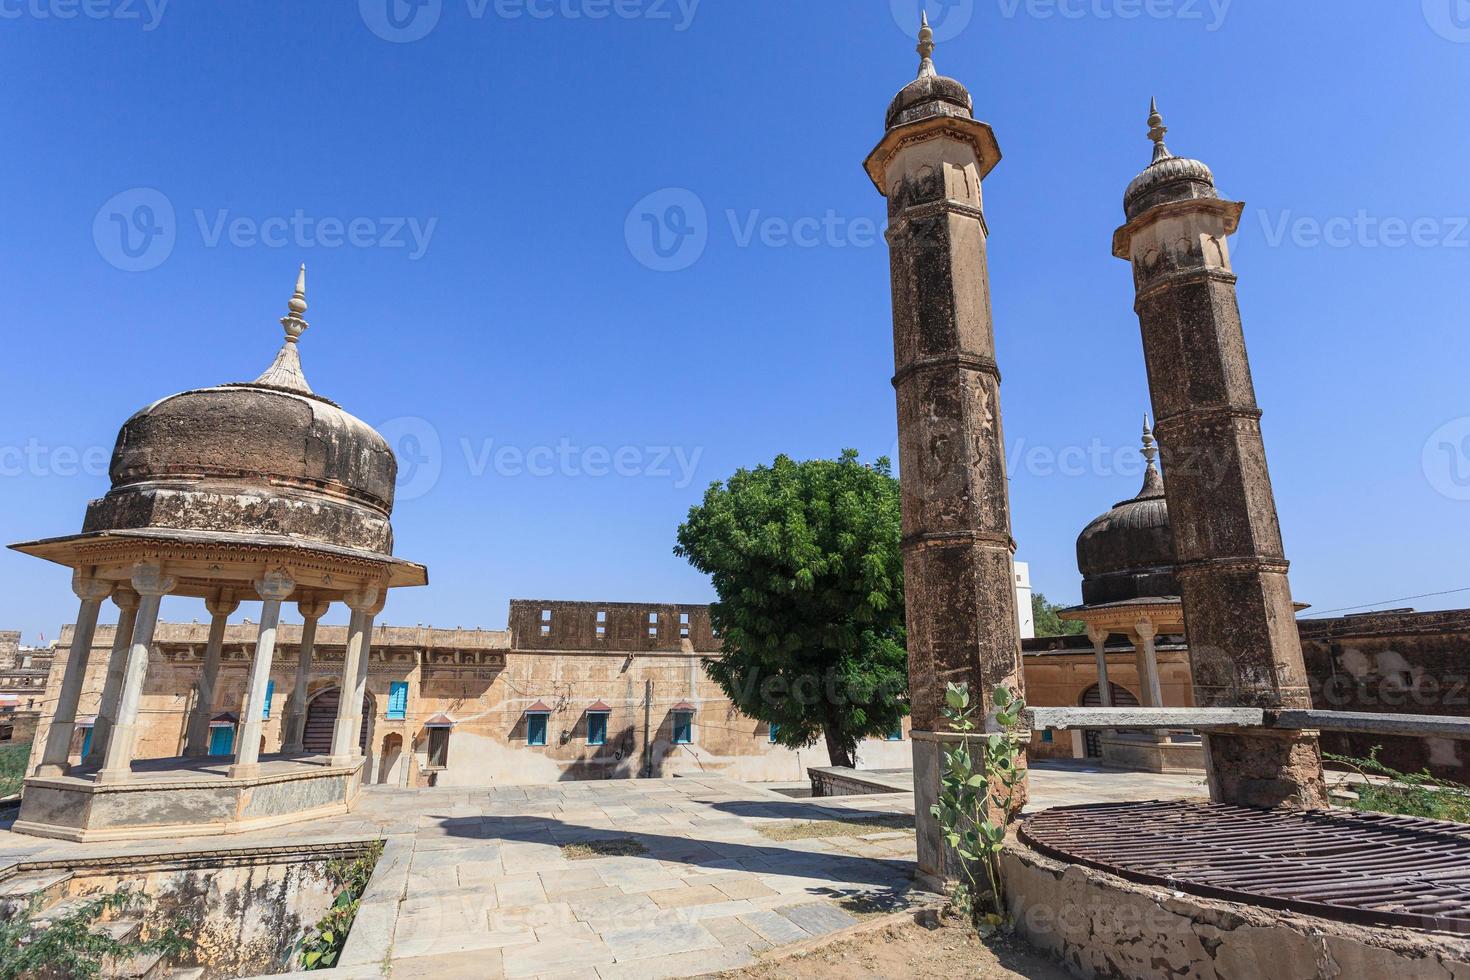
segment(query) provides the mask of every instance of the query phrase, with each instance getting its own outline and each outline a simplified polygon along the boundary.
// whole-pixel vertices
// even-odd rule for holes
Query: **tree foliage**
[[[707,663],[705,669],[742,713],[776,725],[775,741],[792,748],[805,748],[824,736],[833,765],[852,765],[858,741],[896,731],[907,711],[907,657],[905,645],[899,487],[885,457],[865,466],[851,449],[836,460],[795,461],[783,455],[768,466],[740,470],[725,482],[713,484],[679,529],[676,553],[710,576],[718,598],[711,615],[722,642],[722,657]]]
[[[1064,607],[1049,602],[1044,594],[1036,591],[1031,597],[1035,633],[1036,637],[1051,637],[1083,634],[1086,627],[1082,621],[1061,618],[1059,614]]]

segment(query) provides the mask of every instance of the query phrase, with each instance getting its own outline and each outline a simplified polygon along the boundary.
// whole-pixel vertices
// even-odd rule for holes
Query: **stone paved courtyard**
[[[746,965],[764,951],[835,932],[880,913],[939,898],[914,889],[915,838],[910,831],[879,828],[817,838],[776,840],[760,832],[771,825],[912,813],[912,795],[902,793],[817,800],[788,798],[754,785],[713,777],[568,783],[552,785],[408,790],[368,788],[351,815],[271,831],[187,841],[77,845],[0,832],[0,858],[6,863],[211,849],[225,850],[383,837],[387,842],[335,977],[377,977],[390,962],[393,977],[580,977],[591,978],[688,976]],[[1103,799],[1195,796],[1204,792],[1198,778],[1109,772],[1043,764],[1033,769],[1033,807]],[[562,845],[628,838],[638,842],[643,854],[571,859]]]

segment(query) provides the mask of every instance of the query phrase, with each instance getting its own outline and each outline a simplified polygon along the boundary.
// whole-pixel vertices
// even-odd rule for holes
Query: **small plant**
[[[11,796],[20,792],[26,773],[26,765],[32,743],[27,742],[9,745],[0,746],[0,798]]]
[[[963,737],[953,749],[944,749],[944,770],[940,800],[930,808],[959,862],[963,878],[950,900],[956,911],[967,914],[984,935],[1009,925],[1000,862],[1009,820],[1017,808],[1016,795],[1027,771],[1018,765],[1022,748],[1016,732],[1025,701],[1007,687],[998,687],[994,694],[996,732],[978,732],[967,684],[948,684],[943,713],[952,731]]]
[[[641,843],[631,838],[614,839],[573,842],[561,846],[561,855],[568,860],[588,860],[602,857],[619,856],[637,856],[646,853],[646,847]]]
[[[1436,778],[1426,769],[1418,773],[1401,773],[1378,760],[1382,746],[1375,746],[1367,758],[1357,758],[1324,753],[1326,759],[1351,768],[1364,777],[1363,782],[1351,785],[1358,798],[1345,803],[1351,808],[1362,811],[1388,813],[1470,824],[1470,786]],[[1370,776],[1385,777],[1388,783],[1374,782]]]
[[[324,871],[328,881],[339,890],[329,910],[297,944],[303,970],[331,969],[339,958],[360,905],[361,899],[384,847],[383,841],[377,841],[363,854],[355,858],[338,858],[327,862]]]
[[[136,957],[157,953],[167,957],[182,953],[190,945],[184,935],[187,922],[175,922],[150,939],[118,940],[94,928],[105,915],[131,911],[151,901],[146,895],[124,889],[89,901],[68,914],[39,926],[34,922],[34,909],[24,908],[0,924],[0,980],[31,980],[35,978],[56,978],[62,980],[89,980],[100,976],[105,962],[119,963]]]

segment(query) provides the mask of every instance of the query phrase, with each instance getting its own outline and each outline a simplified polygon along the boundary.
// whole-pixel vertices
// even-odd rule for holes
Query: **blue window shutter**
[[[692,712],[684,711],[678,711],[674,713],[673,728],[673,742],[677,744],[689,744],[692,740]]]
[[[218,725],[210,729],[209,754],[213,756],[224,756],[232,754],[235,732],[232,726]]]
[[[406,712],[408,688],[408,683],[404,681],[396,681],[390,683],[387,718],[400,720],[406,718]]]
[[[85,730],[80,754],[84,757],[90,753],[94,729],[89,727]]]
[[[528,744],[534,746],[546,746],[548,716],[544,713],[534,713],[527,716],[527,721]]]
[[[779,725],[775,723],[770,723],[769,728],[768,737],[771,744],[777,743],[779,730]]]
[[[262,716],[263,719],[269,719],[270,716],[274,690],[274,681],[269,679],[266,690]]]
[[[608,718],[608,714],[603,712],[593,712],[588,714],[588,735],[587,740],[589,745],[598,746],[604,745],[606,741]]]

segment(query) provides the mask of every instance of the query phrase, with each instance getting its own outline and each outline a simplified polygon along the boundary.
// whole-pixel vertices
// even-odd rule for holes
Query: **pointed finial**
[[[1151,468],[1158,454],[1156,443],[1149,415],[1145,414],[1143,420],[1143,428],[1142,437],[1143,447],[1141,451]]]
[[[921,62],[918,77],[934,77],[937,73],[931,57],[935,48],[933,29],[929,25],[926,9],[922,13],[917,52],[921,55]]]
[[[1163,125],[1163,119],[1157,108],[1156,98],[1151,98],[1150,114],[1148,120],[1149,127],[1149,138],[1155,143],[1154,150],[1153,163],[1157,163],[1165,159],[1171,159],[1173,155],[1168,149],[1164,142],[1164,138],[1168,131],[1167,127]]]
[[[312,391],[303,374],[297,346],[300,337],[309,327],[303,316],[307,309],[306,294],[306,267],[303,263],[299,269],[294,291],[288,302],[288,314],[279,320],[285,331],[285,342],[272,363],[254,383],[308,394]]]
[[[285,329],[287,342],[295,343],[308,326],[302,317],[308,308],[306,300],[306,267],[303,262],[299,270],[294,292],[288,303],[288,315],[280,320]]]

